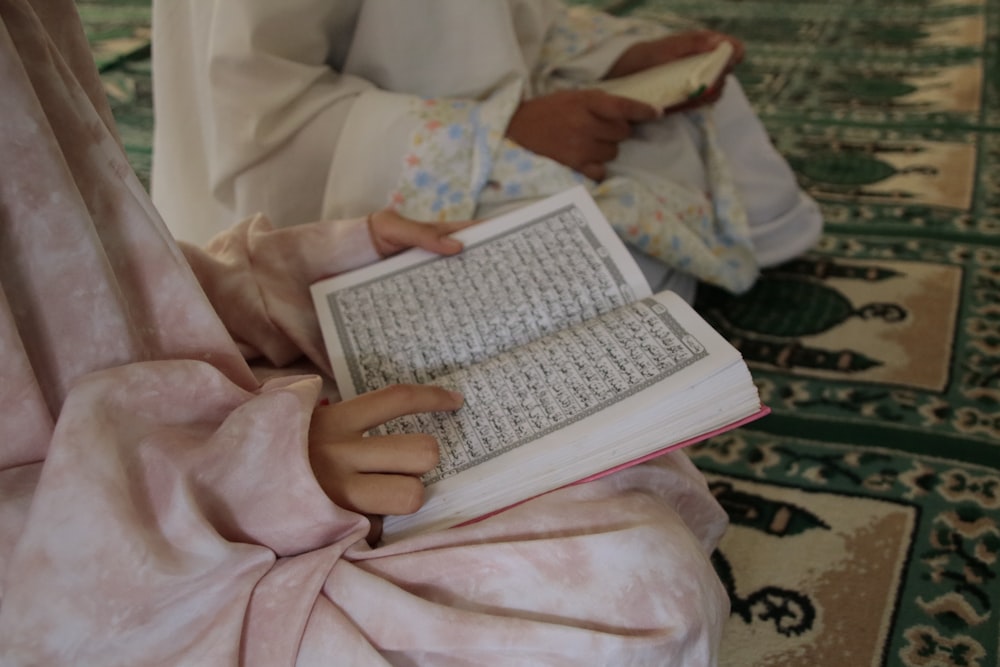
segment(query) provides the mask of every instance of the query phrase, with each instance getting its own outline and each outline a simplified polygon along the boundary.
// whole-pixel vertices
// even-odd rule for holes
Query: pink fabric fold
[[[252,218],[203,249],[176,246],[131,171],[114,132],[71,0],[0,0],[0,154],[7,156],[0,181],[0,352],[4,361],[0,389],[0,663],[16,665],[248,664],[551,665],[560,664],[712,665],[729,603],[708,559],[727,522],[692,463],[676,454],[533,500],[476,524],[369,548],[367,518],[332,504],[313,477],[308,458],[308,427],[324,379],[317,374],[280,376],[260,385],[241,354],[241,348],[280,364],[304,355],[322,368],[325,360],[308,296],[308,282],[375,259],[363,220],[329,222],[277,232],[262,218]]]
[[[371,241],[366,218],[305,224],[299,229],[275,229],[267,218],[258,214],[215,236],[203,250],[187,243],[180,243],[200,282],[217,308],[218,313],[249,359],[263,355],[272,365],[283,366],[304,355],[314,364],[328,374],[332,372],[307,286],[323,278],[377,261],[379,257]]]

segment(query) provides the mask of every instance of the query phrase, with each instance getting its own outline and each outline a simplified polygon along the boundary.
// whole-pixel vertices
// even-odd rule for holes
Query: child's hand
[[[554,160],[596,181],[604,180],[607,172],[606,164],[617,157],[619,144],[632,136],[634,123],[650,121],[658,116],[657,110],[644,103],[596,90],[563,90],[521,102],[508,124],[507,137],[524,148]]]
[[[430,223],[418,222],[404,217],[389,208],[371,214],[368,218],[369,231],[376,250],[381,257],[385,258],[408,248],[417,247],[443,255],[453,255],[461,251],[463,246],[461,242],[447,235],[474,224],[478,221],[465,221]]]
[[[404,434],[365,437],[365,432],[396,417],[425,412],[454,411],[460,408],[464,399],[460,394],[439,387],[422,385],[395,385],[314,410],[309,438],[311,466],[321,487],[338,506],[367,515],[411,514],[423,505],[424,489],[420,477],[437,465],[439,458],[438,443],[434,437],[424,434]],[[373,518],[369,542],[377,541],[381,528],[381,521]]]

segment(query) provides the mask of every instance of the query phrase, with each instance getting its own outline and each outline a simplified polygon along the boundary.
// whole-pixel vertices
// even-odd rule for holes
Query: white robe
[[[277,4],[264,0],[158,0],[154,2],[154,72],[156,128],[153,169],[153,198],[177,237],[201,242],[251,212],[264,212],[279,225],[362,214],[389,205],[418,220],[479,217],[585,182],[617,230],[631,245],[683,273],[739,291],[752,285],[758,266],[774,264],[802,252],[815,241],[822,227],[818,209],[801,191],[732,77],[713,111],[671,115],[641,127],[634,138],[624,142],[605,183],[593,183],[550,160],[523,151],[502,136],[520,99],[598,80],[628,46],[666,32],[653,24],[614,18],[582,8],[569,10],[556,0],[291,0]]]

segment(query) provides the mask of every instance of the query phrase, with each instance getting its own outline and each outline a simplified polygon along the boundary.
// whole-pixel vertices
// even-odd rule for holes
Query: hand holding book
[[[619,143],[632,136],[634,124],[653,120],[658,116],[656,109],[643,102],[620,96],[609,95],[593,89],[563,90],[523,101],[513,115],[507,127],[507,137],[527,149],[556,161],[596,181],[604,180],[606,172],[606,164],[617,156]]]
[[[423,504],[424,488],[419,478],[435,468],[439,461],[438,443],[432,436],[420,433],[388,435],[369,437],[364,434],[393,419],[422,412],[450,412],[461,408],[464,399],[461,395],[433,385],[394,385],[344,401],[317,407],[310,424],[309,437],[309,453],[310,463],[317,480],[324,491],[339,507],[370,516],[372,528],[367,540],[373,545],[381,536],[381,515],[413,514]]]
[[[466,522],[551,490],[640,461],[764,414],[750,374],[739,353],[677,296],[668,292],[653,295],[630,255],[584,189],[578,188],[457,233],[466,250],[448,258],[415,249],[385,261],[314,284],[313,296],[339,390],[347,398],[399,384],[431,384],[462,393],[466,403],[455,413],[406,414],[370,430],[369,437],[409,434],[433,434],[440,446],[439,464],[423,476],[427,500],[416,514],[386,517],[384,530],[389,538]]]
[[[630,74],[608,78],[593,87],[611,94],[646,103],[661,111],[672,110],[708,102],[720,92],[724,76],[742,56],[742,49],[738,42],[719,36],[711,41],[702,40],[690,46],[716,44],[711,50],[697,51],[669,59],[673,54],[667,48],[654,49],[662,60],[659,64],[635,71]],[[651,50],[658,43],[653,42],[636,45]],[[623,67],[612,72],[625,71],[629,68]],[[646,56],[646,60],[656,61],[653,56]]]
[[[743,46],[738,40],[710,31],[691,31],[636,44],[622,55],[609,72],[605,80],[584,88],[563,90],[522,101],[507,125],[507,137],[527,149],[556,161],[596,181],[604,180],[607,172],[606,164],[617,157],[619,144],[632,136],[634,125],[654,120],[665,111],[679,111],[711,102],[721,94],[725,73],[742,58]]]
[[[367,223],[372,242],[379,256],[384,258],[414,247],[445,255],[451,255],[461,251],[463,244],[448,235],[477,223],[475,220],[442,222],[430,224],[408,219],[391,209],[384,209],[370,214],[367,218]]]

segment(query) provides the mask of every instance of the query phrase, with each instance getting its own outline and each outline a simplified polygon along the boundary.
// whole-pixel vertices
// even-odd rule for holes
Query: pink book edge
[[[670,445],[642,456],[571,483],[565,486],[572,486],[592,481],[650,460],[662,455],[668,452],[686,447],[738,428],[757,420],[769,414],[771,410],[768,406],[762,405],[758,411],[740,419],[713,430]],[[533,496],[470,520],[458,524],[454,527],[469,525],[478,522],[524,503],[538,496]]]

